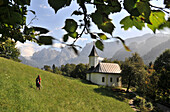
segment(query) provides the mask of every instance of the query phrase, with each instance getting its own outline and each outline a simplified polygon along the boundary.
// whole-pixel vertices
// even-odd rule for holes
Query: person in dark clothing
[[[38,77],[36,79],[36,85],[37,89],[39,89],[40,91],[41,83],[41,79],[39,74]]]

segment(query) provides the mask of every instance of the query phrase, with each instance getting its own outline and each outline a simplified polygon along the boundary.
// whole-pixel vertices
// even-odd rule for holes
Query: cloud
[[[170,28],[164,27],[166,28],[162,28],[164,29],[158,31],[158,33],[161,32],[159,33],[170,34]]]
[[[67,45],[59,43],[56,43],[51,46],[57,48],[65,47]]]
[[[17,42],[16,48],[17,47],[19,50],[20,48],[21,55],[27,57],[32,56],[34,52],[38,51],[42,49],[42,47],[32,42],[27,42],[23,44],[24,43]]]
[[[89,39],[87,38],[79,38],[78,41],[87,41]]]
[[[40,4],[40,8],[44,8],[45,9],[49,8],[49,7],[43,4]]]

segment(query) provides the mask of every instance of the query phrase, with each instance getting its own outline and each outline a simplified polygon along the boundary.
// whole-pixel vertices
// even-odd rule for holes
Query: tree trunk
[[[129,76],[129,80],[128,85],[126,92],[129,92],[129,90],[131,83],[131,75],[132,77],[131,73]]]

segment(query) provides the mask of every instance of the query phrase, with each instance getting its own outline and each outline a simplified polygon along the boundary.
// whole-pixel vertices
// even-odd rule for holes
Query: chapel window
[[[105,82],[105,77],[102,77],[102,82]]]
[[[112,76],[110,79],[110,82],[112,82]]]
[[[117,82],[119,82],[119,76],[117,79]]]

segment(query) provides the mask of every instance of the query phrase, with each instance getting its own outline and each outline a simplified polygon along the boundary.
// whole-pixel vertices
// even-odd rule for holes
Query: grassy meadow
[[[16,62],[2,58],[0,58],[0,112],[9,111],[18,111],[22,112],[26,111],[35,112],[43,112],[41,111],[48,112],[133,112],[129,105],[122,97],[110,90],[104,88],[100,86],[89,84],[88,82],[81,80],[66,77],[48,72],[35,68]],[[40,91],[36,89],[35,82],[37,75],[40,75],[42,80],[42,88]]]

